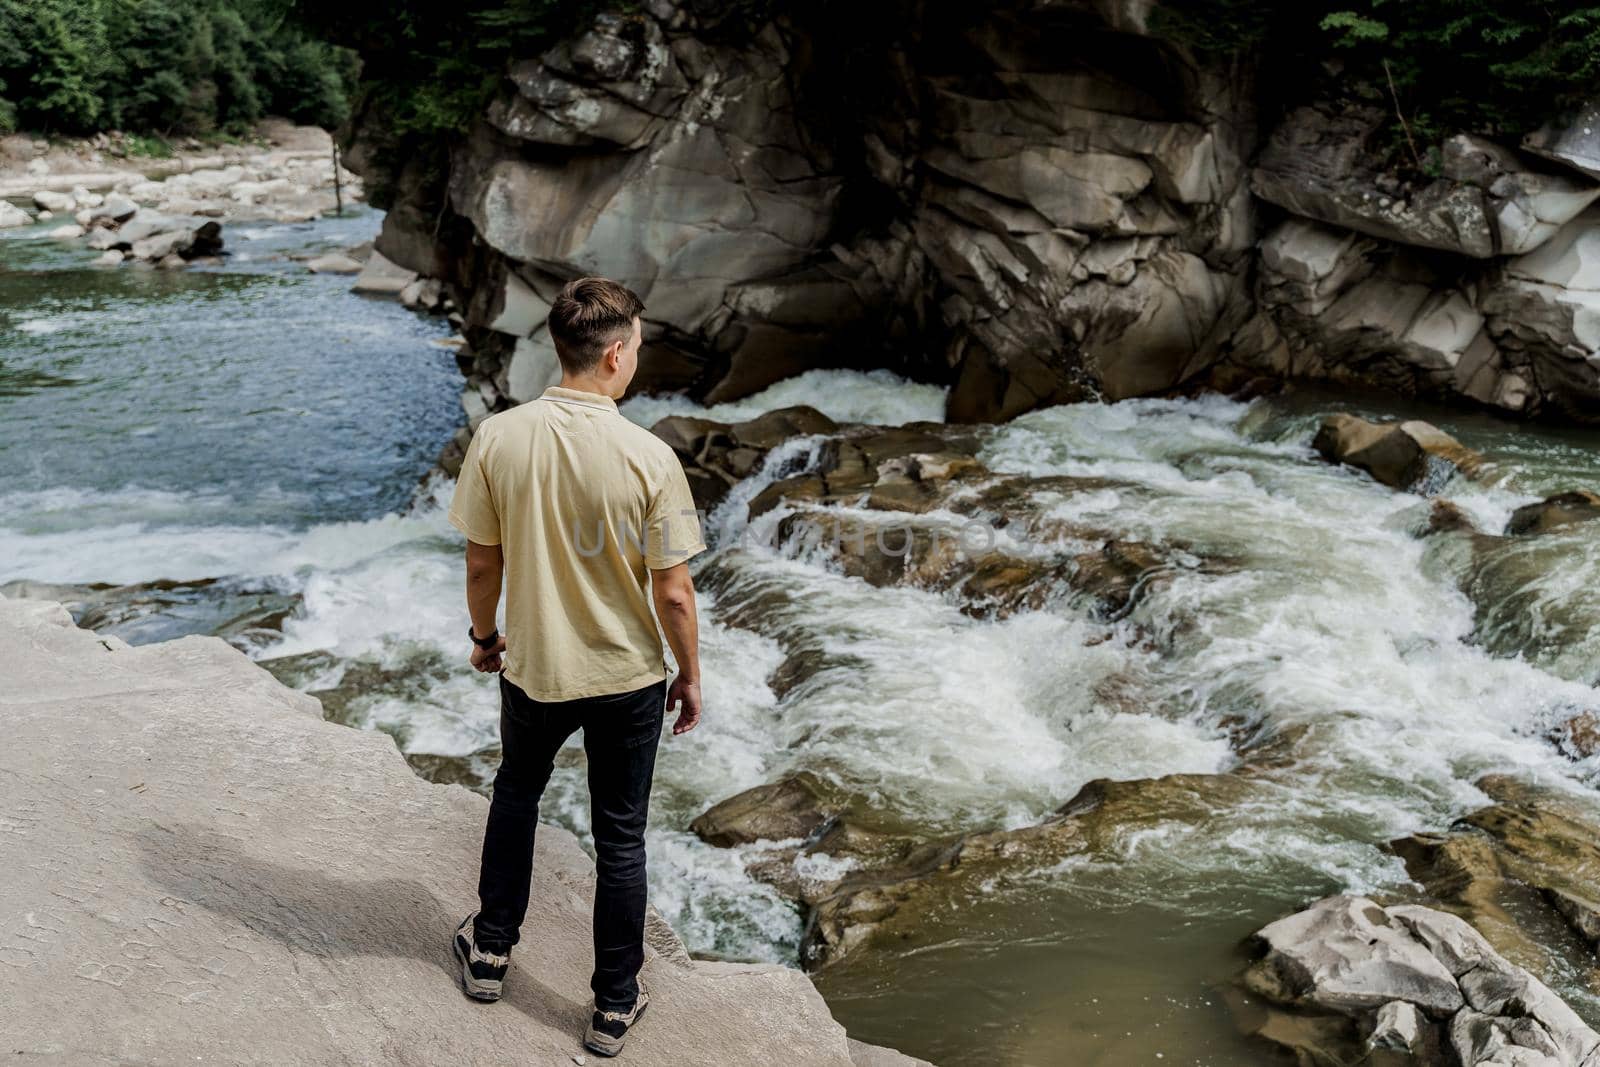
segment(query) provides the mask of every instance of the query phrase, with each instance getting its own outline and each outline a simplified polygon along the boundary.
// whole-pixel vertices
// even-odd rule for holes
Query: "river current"
[[[1051,513],[1227,564],[1181,570],[1110,627],[1070,598],[996,622],[971,618],[940,593],[872,587],[745,530],[737,506],[712,515],[710,564],[728,576],[722,597],[755,586],[783,591],[791,608],[760,633],[724,625],[717,596],[703,601],[706,721],[697,732],[662,742],[650,844],[653,901],[698,953],[794,962],[802,926],[795,908],[746,873],[749,852],[707,847],[686,830],[690,819],[720,798],[802,768],[827,776],[892,822],[924,835],[1037,822],[1092,780],[1228,771],[1239,763],[1239,733],[1296,738],[1293,767],[1198,820],[1139,822],[1101,851],[1020,874],[929,913],[912,938],[860,951],[818,974],[819,986],[851,1033],[947,1064],[1268,1063],[1271,1053],[1238,1035],[1223,1000],[1243,936],[1266,921],[1331,891],[1404,892],[1409,879],[1382,841],[1439,828],[1486,801],[1472,783],[1487,771],[1510,772],[1592,797],[1600,762],[1568,759],[1547,736],[1563,720],[1600,702],[1600,535],[1582,527],[1521,543],[1476,566],[1441,540],[1416,537],[1429,504],[1318,460],[1309,443],[1323,413],[1396,414],[1393,406],[1299,392],[1246,404],[1217,397],[1064,406],[1030,414],[990,432],[980,458],[998,472],[1099,477],[1119,486],[1050,500]],[[349,278],[311,275],[288,255],[348,246],[373,235],[380,216],[366,210],[309,225],[233,225],[225,267],[177,273],[89,268],[89,253],[24,230],[0,237],[0,581],[129,587],[83,593],[102,607],[94,622],[138,642],[198,631],[224,635],[288,681],[321,696],[331,718],[392,734],[422,774],[481,787],[494,762],[498,711],[492,684],[464,666],[461,540],[443,519],[449,488],[429,467],[463,416],[443,323],[348,291]],[[1443,492],[1487,531],[1499,531],[1514,507],[1560,490],[1600,486],[1600,433],[1524,427],[1471,414],[1422,412],[1493,462],[1487,483],[1452,482]],[[731,420],[806,402],[839,419],[893,424],[940,417],[943,391],[884,375],[826,370],[708,410],[680,398],[634,398],[623,413],[646,425],[674,411]],[[842,658],[778,700],[768,686],[789,627]],[[579,746],[560,759],[543,816],[583,834],[588,824]],[[1548,976],[1590,1021],[1600,1021],[1591,975],[1574,968]],[[759,473],[735,492],[746,500],[769,476]],[[783,450],[791,465],[805,462],[803,440]]]

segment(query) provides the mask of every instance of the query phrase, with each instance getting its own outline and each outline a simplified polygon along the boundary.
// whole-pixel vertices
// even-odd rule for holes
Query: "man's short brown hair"
[[[563,369],[572,374],[584,374],[593,371],[608,346],[620,340],[627,341],[631,336],[634,320],[644,310],[644,304],[634,292],[616,282],[600,277],[587,277],[568,282],[552,305],[548,318],[548,328]]]

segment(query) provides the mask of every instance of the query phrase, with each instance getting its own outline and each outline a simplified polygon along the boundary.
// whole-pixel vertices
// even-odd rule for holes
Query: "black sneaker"
[[[501,999],[503,980],[509,966],[509,950],[503,954],[488,953],[479,948],[475,941],[474,926],[475,912],[462,921],[452,939],[454,954],[462,966],[463,989],[468,996],[481,1001],[491,1002]]]
[[[603,1056],[612,1057],[621,1052],[630,1029],[642,1018],[649,1003],[649,995],[644,985],[640,981],[637,999],[631,1010],[625,1013],[621,1012],[595,1010],[583,1043],[586,1049]]]

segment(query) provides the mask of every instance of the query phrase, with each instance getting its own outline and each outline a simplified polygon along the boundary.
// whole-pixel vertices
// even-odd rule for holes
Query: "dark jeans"
[[[597,877],[593,914],[595,968],[591,984],[599,1010],[630,1010],[637,995],[636,977],[643,961],[643,937],[647,896],[645,834],[653,772],[665,709],[666,681],[630,692],[561,702],[538,702],[501,676],[502,761],[496,775],[483,845],[475,937],[484,950],[500,951],[516,944],[529,902],[535,832],[541,796],[551,776],[557,752],[574,731],[582,730],[587,762]]]

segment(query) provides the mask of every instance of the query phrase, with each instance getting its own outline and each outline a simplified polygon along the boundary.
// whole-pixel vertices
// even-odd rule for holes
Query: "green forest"
[[[268,113],[332,128],[344,119],[360,91],[382,110],[396,135],[446,133],[462,129],[494,91],[509,60],[533,55],[599,5],[591,0],[354,0],[333,4],[291,0],[0,0],[0,129],[78,134],[113,128],[164,135],[238,131]],[[1459,129],[1515,134],[1600,87],[1600,5],[1574,0],[1320,0],[1291,4],[1262,0],[1174,0],[1155,9],[1151,30],[1203,52],[1254,53],[1271,75],[1307,78],[1308,64],[1329,64],[1394,107],[1424,144]],[[843,17],[830,0],[729,0],[746,24],[772,14],[805,20]]]
[[[292,0],[0,0],[0,131],[21,130],[57,134],[82,134],[111,129],[165,135],[239,132],[266,115],[279,115],[306,123],[333,127],[347,115],[360,66],[354,53],[316,36],[296,19]]]
[[[1516,140],[1529,129],[1585,102],[1600,90],[1600,4],[1578,0],[1315,0],[1301,3],[1274,3],[1269,0],[1182,0],[1160,6],[1152,16],[1152,30],[1210,53],[1251,53],[1260,57],[1266,85],[1311,88],[1320,68],[1325,76],[1394,110],[1396,147],[1406,133],[1420,145],[1430,146],[1454,132],[1469,131]],[[1274,94],[1280,104],[1296,103],[1292,94]]]

